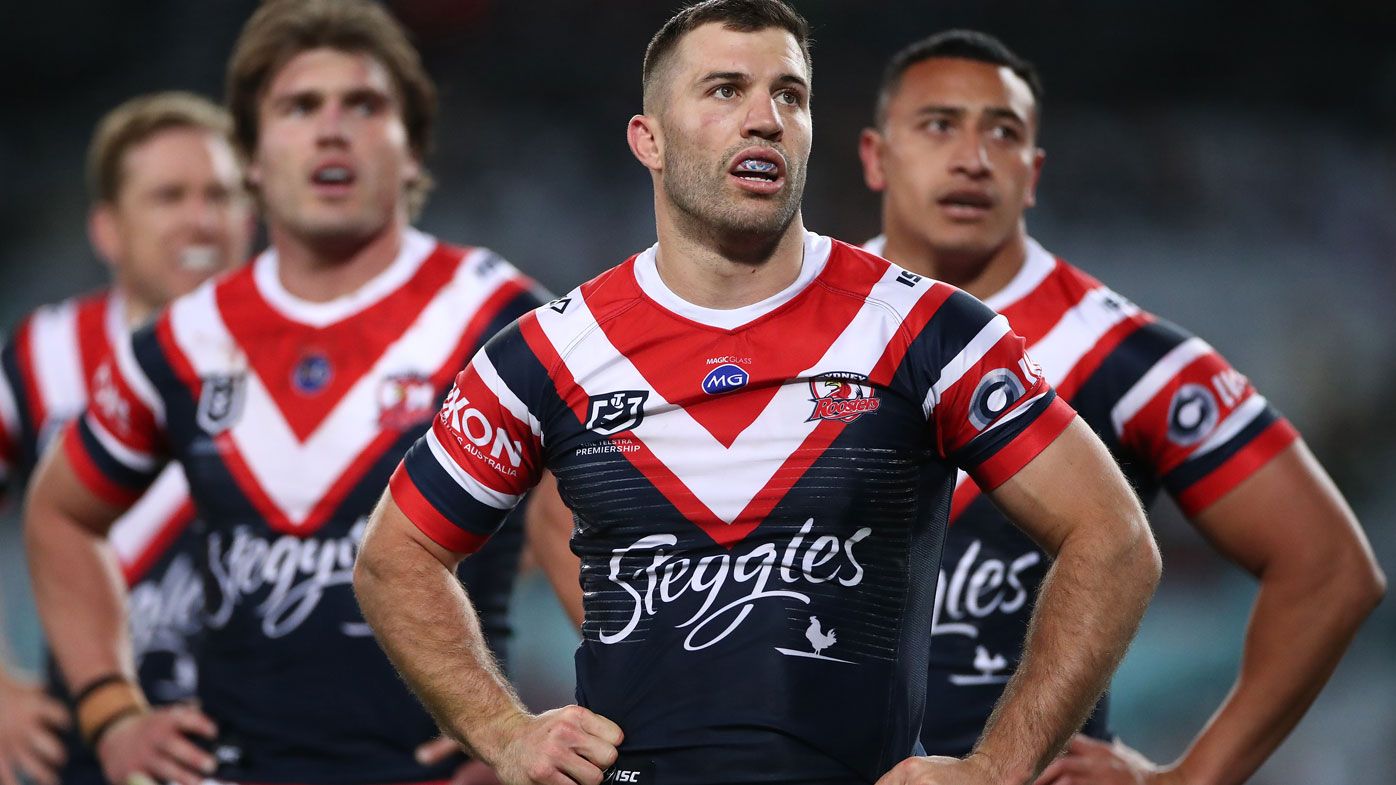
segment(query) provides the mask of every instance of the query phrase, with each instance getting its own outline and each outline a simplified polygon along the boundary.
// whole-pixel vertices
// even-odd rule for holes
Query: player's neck
[[[128,329],[133,331],[144,325],[163,307],[164,303],[150,302],[140,297],[128,288],[118,283],[113,290],[114,298],[122,311],[121,316],[124,324]]]
[[[326,302],[353,293],[389,267],[397,257],[402,245],[407,225],[406,216],[398,216],[389,221],[381,231],[366,239],[331,241],[300,237],[273,222],[268,226],[269,239],[277,254],[279,280],[285,291],[295,297],[308,302]]]
[[[780,235],[772,237],[718,238],[700,228],[682,226],[679,222],[660,219],[657,224],[659,244],[656,265],[661,279],[674,294],[689,303],[706,308],[730,310],[760,302],[782,291],[796,281],[802,269],[805,231],[799,212]]]
[[[934,248],[911,234],[892,231],[887,232],[884,253],[886,258],[914,272],[955,286],[982,300],[989,298],[1004,288],[1018,273],[1026,262],[1027,252],[1026,233],[1021,230],[1014,232],[1008,241],[987,256],[982,253],[957,253]]]

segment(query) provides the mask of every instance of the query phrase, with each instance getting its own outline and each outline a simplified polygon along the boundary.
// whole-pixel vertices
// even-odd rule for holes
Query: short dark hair
[[[880,127],[885,122],[888,105],[896,92],[906,71],[918,63],[935,58],[955,58],[972,60],[1008,68],[1028,85],[1034,99],[1035,111],[1040,125],[1044,92],[1040,77],[1034,65],[1008,48],[1001,40],[984,32],[960,29],[954,29],[935,34],[908,45],[893,56],[886,67],[879,90],[875,113],[875,122]]]
[[[667,21],[652,38],[647,47],[642,67],[642,83],[646,109],[650,105],[654,78],[671,55],[683,37],[700,26],[711,23],[721,23],[726,29],[741,32],[754,32],[777,27],[788,32],[796,39],[805,58],[807,72],[812,73],[811,44],[809,26],[805,19],[781,0],[704,0],[685,7]]]
[[[228,66],[226,100],[234,125],[235,140],[250,160],[255,153],[259,138],[258,104],[278,71],[297,54],[317,47],[371,55],[388,71],[394,84],[411,150],[423,163],[429,150],[437,108],[437,92],[403,26],[382,6],[368,0],[266,0],[245,25],[236,44]],[[419,210],[432,183],[425,169],[420,179],[408,186],[409,209],[414,215]]]

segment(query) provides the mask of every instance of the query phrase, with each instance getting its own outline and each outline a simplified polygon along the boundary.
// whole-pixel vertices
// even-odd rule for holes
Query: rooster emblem
[[[805,636],[812,646],[814,652],[817,656],[824,650],[837,642],[835,631],[832,627],[826,632],[821,631],[821,625],[817,617],[810,616],[810,624],[805,632]]]

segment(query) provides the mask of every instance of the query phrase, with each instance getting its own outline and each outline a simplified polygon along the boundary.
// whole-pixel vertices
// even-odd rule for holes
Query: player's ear
[[[1032,174],[1027,185],[1027,192],[1024,204],[1027,207],[1035,207],[1037,186],[1040,179],[1041,173],[1045,160],[1045,151],[1041,148],[1036,148],[1033,153]]]
[[[662,170],[663,155],[662,151],[663,141],[657,118],[646,115],[635,115],[630,119],[627,129],[627,139],[633,154],[646,168],[656,172]]]
[[[113,266],[118,262],[121,250],[114,205],[106,201],[102,201],[93,206],[88,215],[88,230],[89,240],[97,254],[106,265]]]
[[[875,192],[880,192],[885,189],[886,183],[882,160],[884,142],[881,133],[873,128],[866,128],[860,133],[859,146],[859,154],[862,164],[865,183],[869,189]]]

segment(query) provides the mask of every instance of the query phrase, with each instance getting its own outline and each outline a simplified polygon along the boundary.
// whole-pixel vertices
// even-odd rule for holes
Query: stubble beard
[[[665,150],[663,188],[685,233],[712,244],[734,259],[749,257],[760,262],[772,251],[798,212],[805,179],[805,166],[787,157],[786,185],[778,195],[763,197],[741,193],[729,196],[728,173],[722,166],[750,144],[742,144],[724,152],[716,165],[705,161],[702,156],[676,151],[672,145]]]

